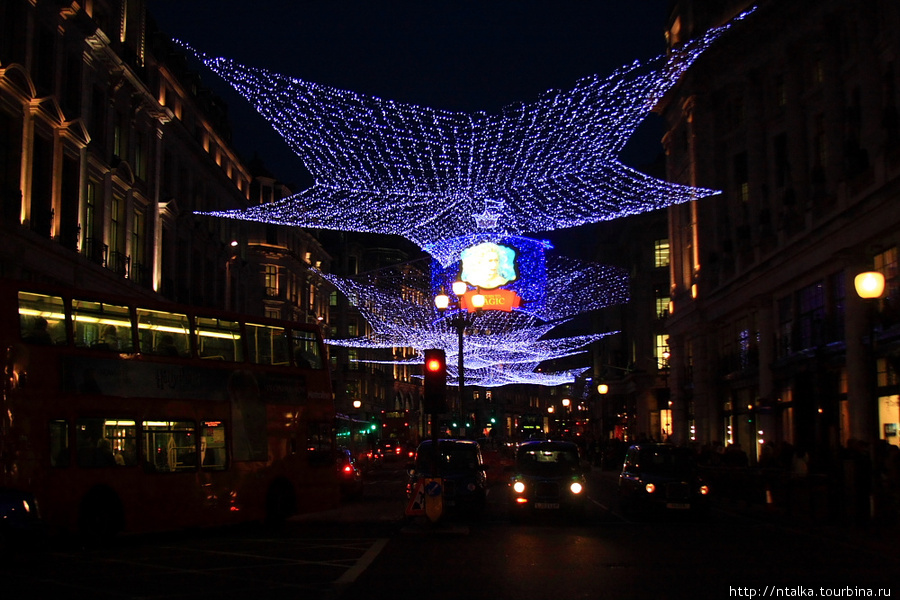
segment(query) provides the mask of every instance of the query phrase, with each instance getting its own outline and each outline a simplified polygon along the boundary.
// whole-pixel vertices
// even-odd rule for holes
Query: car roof
[[[451,444],[456,444],[473,445],[478,446],[477,442],[473,440],[455,439],[439,439],[438,442],[440,445]],[[421,441],[420,446],[431,445],[433,440],[429,439]]]
[[[552,448],[557,448],[576,449],[579,447],[574,442],[559,440],[534,440],[524,442],[519,445],[519,449]]]

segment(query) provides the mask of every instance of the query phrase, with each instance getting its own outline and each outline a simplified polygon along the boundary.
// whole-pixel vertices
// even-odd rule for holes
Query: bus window
[[[287,334],[285,328],[246,323],[248,342],[249,361],[255,364],[272,365],[282,365],[287,366],[289,362],[289,355]]]
[[[171,472],[195,469],[197,464],[197,449],[194,423],[190,421],[144,421],[142,425],[142,446],[146,460],[145,467],[148,471],[165,472]]]
[[[303,368],[323,369],[323,362],[319,344],[316,336],[312,331],[291,330],[294,362],[296,366]]]
[[[314,421],[311,421],[308,426],[308,441],[307,448],[309,463],[315,465],[329,464],[334,461],[333,431],[334,423]]]
[[[129,308],[100,302],[81,300],[72,300],[72,316],[75,328],[75,342],[76,346],[120,352],[132,352],[131,323]]]
[[[22,339],[27,343],[49,345],[66,343],[65,314],[63,300],[59,297],[20,291],[18,294],[19,302],[20,327]]]
[[[243,361],[241,346],[240,326],[238,322],[205,317],[196,317],[195,331],[197,336],[198,351],[200,358],[223,360],[237,362]]]
[[[175,356],[186,357],[190,355],[190,348],[189,341],[190,331],[187,315],[183,314],[136,308],[137,316],[140,353],[164,356]]]
[[[112,450],[117,464],[124,466],[133,466],[137,465],[137,448],[136,425],[134,421],[130,420],[104,420],[104,437],[111,442]]]
[[[201,465],[204,470],[224,470],[226,466],[225,425],[220,421],[207,421],[203,423],[201,434]]]
[[[51,420],[49,424],[49,430],[50,450],[49,457],[51,467],[68,467],[70,463],[69,439],[68,435],[69,431],[67,420]]]
[[[87,468],[96,467],[106,467],[132,465],[136,464],[135,445],[135,421],[115,420],[99,418],[81,418],[76,421],[76,459],[78,466]]]

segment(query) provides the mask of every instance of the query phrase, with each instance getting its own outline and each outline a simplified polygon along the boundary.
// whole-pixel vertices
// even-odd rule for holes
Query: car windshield
[[[477,445],[469,444],[446,444],[442,443],[438,445],[440,465],[442,472],[469,471],[479,468],[480,464]],[[432,444],[423,444],[417,453],[415,467],[416,471],[423,473],[430,473],[434,472]]]
[[[690,450],[682,448],[676,448],[662,446],[656,447],[641,448],[639,459],[639,467],[641,471],[651,473],[674,473],[689,472],[693,470],[694,466],[693,457]]]
[[[577,451],[571,448],[537,447],[533,448],[521,448],[517,454],[516,463],[517,470],[524,474],[538,475],[567,474],[575,470],[579,464]]]

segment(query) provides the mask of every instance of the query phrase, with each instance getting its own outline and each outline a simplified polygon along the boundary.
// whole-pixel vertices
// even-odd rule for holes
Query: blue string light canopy
[[[712,195],[718,191],[664,182],[625,166],[616,159],[641,121],[707,47],[751,10],[736,17],[733,21],[644,64],[637,61],[605,77],[586,77],[568,91],[548,91],[535,102],[512,105],[496,115],[442,111],[341,90],[203,54],[181,44],[243,95],[271,123],[314,176],[314,185],[288,198],[240,210],[203,213],[208,215],[285,225],[404,236],[428,252],[435,260],[431,278],[410,295],[411,278],[388,289],[371,281],[320,274],[351,299],[373,330],[366,338],[327,341],[333,345],[370,348],[412,347],[420,353],[406,362],[420,365],[425,348],[443,348],[447,355],[449,381],[458,384],[458,351],[464,352],[466,384],[493,387],[516,383],[558,385],[572,382],[588,368],[546,373],[540,367],[548,361],[582,354],[589,344],[615,332],[560,338],[547,337],[553,329],[580,313],[627,301],[627,275],[617,269],[556,257],[544,257],[537,239],[530,274],[508,285],[522,295],[523,305],[509,311],[486,311],[473,316],[464,351],[458,346],[453,311],[437,315],[433,305],[408,298],[428,298],[451,277],[462,252],[473,243],[500,243],[526,247],[524,234],[564,229],[650,211]]]
[[[551,331],[583,312],[627,301],[626,274],[620,269],[549,255],[546,291],[541,298],[527,302],[517,311],[485,311],[469,315],[464,355],[466,385],[496,387],[514,383],[557,385],[574,381],[586,368],[557,371],[541,370],[547,362],[584,353],[590,344],[614,332],[556,338],[548,337]],[[398,273],[393,278],[382,270],[348,278],[322,272],[318,273],[349,298],[370,325],[371,333],[365,337],[326,340],[329,345],[360,348],[384,348],[409,347],[417,350],[417,356],[406,360],[362,361],[378,364],[421,364],[426,348],[443,348],[447,354],[448,383],[458,384],[458,333],[454,322],[459,310],[436,315],[434,307],[420,299],[430,297],[431,283],[429,274]],[[587,286],[583,295],[571,293],[573,282]]]
[[[701,53],[749,12],[644,64],[638,61],[619,69],[606,78],[587,77],[568,91],[549,91],[534,103],[509,106],[499,114],[451,112],[392,101],[317,84],[205,54],[181,44],[246,98],[268,120],[301,159],[316,181],[314,185],[288,198],[242,210],[209,212],[205,214],[277,224],[403,236],[424,248],[452,238],[485,231],[513,235],[562,229],[649,211],[715,194],[714,190],[674,184],[648,176],[620,163],[616,158],[637,126]]]

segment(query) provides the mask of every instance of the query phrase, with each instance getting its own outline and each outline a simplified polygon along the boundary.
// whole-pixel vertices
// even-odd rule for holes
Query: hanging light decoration
[[[316,181],[312,187],[282,200],[237,211],[213,211],[205,214],[279,224],[405,236],[422,247],[475,232],[498,232],[509,235],[562,229],[641,213],[719,193],[712,190],[674,184],[645,175],[620,163],[616,158],[641,121],[700,54],[747,12],[733,21],[644,64],[637,61],[604,78],[596,76],[581,80],[569,91],[549,91],[533,103],[512,105],[495,115],[452,112],[397,102],[321,85],[200,53],[183,45],[243,95],[268,120],[301,159]]]
[[[449,380],[455,382],[459,348],[453,310],[440,310],[409,298],[428,298],[454,280],[453,265],[464,248],[480,241],[532,247],[519,266],[531,275],[517,278],[510,284],[523,302],[512,311],[480,311],[472,317],[463,357],[467,384],[492,387],[516,383],[555,385],[574,382],[587,368],[545,374],[541,366],[547,361],[578,355],[593,342],[615,332],[560,338],[548,337],[551,330],[580,313],[627,301],[627,275],[620,269],[544,255],[549,243],[517,237],[527,233],[557,230],[646,212],[719,193],[713,190],[667,183],[626,167],[616,159],[638,125],[704,50],[753,9],[652,61],[624,66],[605,78],[587,77],[567,91],[548,91],[535,102],[512,105],[495,115],[458,113],[417,106],[324,86],[207,55],[181,44],[243,95],[277,130],[315,178],[315,185],[287,198],[237,211],[216,211],[202,214],[285,225],[404,236],[426,250],[435,261],[428,277],[401,273],[401,281],[351,279],[320,273],[350,299],[370,325],[371,334],[364,338],[328,341],[333,345],[373,348],[412,347],[420,354],[401,363],[422,363],[425,348],[442,348],[446,351]]]
[[[574,260],[548,257],[554,274],[547,288],[546,301],[537,309],[527,304],[513,311],[482,311],[470,315],[464,358],[466,382],[487,388],[515,383],[558,385],[574,381],[586,368],[556,372],[541,372],[540,367],[550,361],[584,353],[590,344],[614,332],[558,338],[549,337],[552,331],[582,312],[627,301],[626,274],[610,267],[602,278],[593,276],[603,266]],[[363,361],[381,364],[417,364],[422,362],[425,348],[441,348],[446,352],[449,382],[456,385],[459,346],[457,329],[453,322],[461,309],[441,309],[419,302],[424,298],[431,298],[433,287],[428,269],[400,271],[389,268],[349,278],[318,272],[321,276],[341,291],[360,312],[370,326],[371,333],[363,338],[326,340],[331,345],[361,348],[411,347],[418,351],[416,357],[399,361]],[[575,294],[564,281],[586,286]],[[445,293],[440,295],[449,304],[449,296]]]

